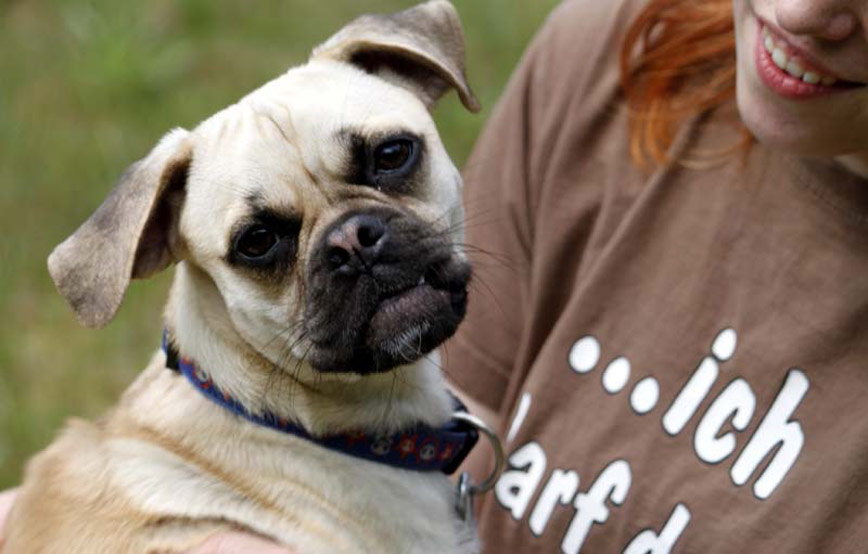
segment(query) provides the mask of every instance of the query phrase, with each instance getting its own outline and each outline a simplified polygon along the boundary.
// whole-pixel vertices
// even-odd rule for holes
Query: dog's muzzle
[[[311,348],[307,358],[313,367],[321,371],[367,373],[385,371],[417,360],[451,336],[465,315],[470,267],[455,249],[447,233],[438,231],[415,216],[393,210],[379,209],[344,214],[324,231],[312,251],[307,277],[308,285],[305,322]]]

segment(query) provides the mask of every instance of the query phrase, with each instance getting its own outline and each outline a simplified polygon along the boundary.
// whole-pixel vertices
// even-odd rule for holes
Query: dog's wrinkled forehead
[[[142,159],[131,165],[95,213],[55,249],[49,259],[49,269],[58,288],[86,326],[104,326],[115,314],[132,278],[145,278],[181,260],[203,262],[226,253],[230,229],[254,209],[277,211],[283,223],[300,232],[301,243],[310,235],[312,222],[349,195],[363,196],[374,203],[382,193],[417,214],[439,205],[442,214],[457,206],[460,177],[448,158],[427,112],[450,89],[456,90],[464,106],[474,112],[480,108],[465,78],[464,41],[457,13],[448,0],[430,0],[399,13],[359,16],[315,49],[307,65],[292,70],[202,123],[192,133],[180,128],[170,132]],[[353,172],[353,151],[356,161],[364,159],[363,171]],[[433,222],[438,216],[435,210],[420,219]]]
[[[304,210],[312,215],[351,197],[376,197],[377,193],[365,187],[352,186],[359,145],[397,135],[418,137],[426,146],[424,165],[436,174],[448,172],[451,165],[440,142],[433,122],[424,104],[413,94],[378,77],[342,63],[317,61],[292,70],[248,95],[238,103],[212,116],[196,129],[196,149],[188,187],[188,211],[201,212],[190,217],[221,217],[227,227],[251,209],[264,208],[288,213]],[[424,180],[408,194],[421,200],[442,201],[430,195],[443,195]],[[191,234],[204,231],[199,225],[190,225]],[[203,238],[202,243],[215,244],[216,237]]]

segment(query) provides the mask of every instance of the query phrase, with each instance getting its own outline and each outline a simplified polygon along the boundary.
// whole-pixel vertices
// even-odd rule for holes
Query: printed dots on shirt
[[[591,336],[587,336],[576,341],[569,354],[569,361],[570,365],[575,372],[582,374],[593,371],[599,361],[601,352],[600,344],[597,339]]]
[[[792,367],[786,376],[783,387],[758,428],[737,457],[730,471],[732,482],[738,486],[744,485],[755,474],[760,474],[751,490],[759,500],[767,499],[781,483],[798,459],[804,442],[804,436],[799,421],[790,419],[809,388],[809,382],[803,371]],[[733,456],[738,449],[737,434],[746,431],[757,409],[757,399],[749,383],[744,378],[734,378],[715,396],[698,421],[692,443],[697,458],[708,465],[717,465]],[[702,405],[709,398],[722,373],[722,365],[732,360],[738,345],[738,334],[733,328],[725,328],[716,335],[706,356],[702,358],[661,417],[661,423],[666,435],[677,437],[699,413]],[[576,341],[571,348],[568,357],[570,368],[579,375],[591,374],[602,364],[602,345],[596,337],[586,334]],[[655,377],[647,376],[637,380],[630,391],[628,401],[630,407],[638,415],[651,414],[657,407],[661,396],[660,383]],[[615,355],[601,372],[600,383],[606,393],[615,397],[626,390],[634,372],[627,356]],[[763,460],[771,454],[773,460],[760,472]]]
[[[616,394],[622,391],[629,381],[631,370],[630,361],[624,357],[619,357],[612,361],[603,372],[602,380],[603,388],[610,394]]]
[[[730,459],[729,475],[732,486],[741,487],[754,480],[750,490],[759,502],[768,499],[782,484],[798,460],[805,441],[803,429],[795,414],[811,385],[805,372],[795,367],[786,371],[781,388],[763,415],[752,387],[746,379],[735,374],[737,367],[729,367],[738,345],[738,335],[734,329],[725,328],[716,335],[709,348],[685,379],[676,383],[668,406],[656,412],[662,426],[650,429],[663,441],[670,441],[681,435],[692,421],[696,424],[690,440],[677,442],[691,450],[709,472],[721,471],[721,463]],[[633,474],[632,460],[626,455],[611,461],[583,487],[581,468],[552,467],[543,444],[532,438],[515,447],[507,457],[507,466],[494,487],[495,500],[516,522],[526,518],[529,530],[536,538],[548,533],[561,533],[560,551],[565,554],[581,554],[588,538],[611,519],[627,517],[617,511],[629,502],[632,485],[643,477]],[[609,396],[613,409],[618,409],[618,397],[623,398],[638,417],[653,413],[661,401],[661,382],[653,376],[637,376],[631,360],[618,353],[605,358],[603,346],[595,336],[583,335],[568,351],[568,369],[579,383],[599,368],[599,382],[603,393]],[[670,553],[693,519],[686,494],[680,498],[673,498],[668,517],[626,539],[622,554]],[[524,391],[512,418],[507,437],[507,445],[512,443],[532,409],[533,397],[530,391]],[[568,526],[556,530],[550,525],[557,511],[573,510]],[[759,423],[750,437],[742,435],[758,417]],[[732,375],[726,383],[719,377],[727,373]]]
[[[647,377],[637,383],[634,387],[630,396],[630,403],[632,408],[638,413],[642,415],[649,413],[655,408],[659,399],[660,390],[658,381],[652,377]]]
[[[601,345],[595,337],[588,335],[576,341],[571,349],[568,357],[570,366],[576,373],[585,374],[594,371],[599,363],[601,355]],[[602,374],[601,382],[605,391],[613,396],[622,392],[629,382],[632,370],[630,362],[626,357],[622,356],[616,358],[609,363]],[[638,414],[643,415],[653,411],[659,399],[659,383],[652,377],[646,377],[638,382],[634,387],[630,395],[630,405]],[[725,341],[720,342],[719,350],[722,356],[727,354],[731,356],[734,351],[734,331],[732,336],[727,336]]]

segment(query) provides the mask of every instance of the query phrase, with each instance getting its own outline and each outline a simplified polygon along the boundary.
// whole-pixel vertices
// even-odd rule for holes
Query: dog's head
[[[394,15],[360,17],[315,50],[308,64],[293,69],[200,124],[192,133],[181,129],[168,133],[147,157],[131,166],[97,212],[51,254],[48,267],[59,289],[85,326],[103,326],[115,315],[131,278],[144,278],[180,260],[216,295],[235,332],[248,344],[276,363],[289,351],[321,372],[379,372],[416,359],[452,335],[465,313],[469,269],[455,243],[461,227],[460,175],[446,154],[427,109],[450,88],[455,88],[469,110],[479,109],[465,79],[463,38],[455,10],[446,0],[435,0]]]

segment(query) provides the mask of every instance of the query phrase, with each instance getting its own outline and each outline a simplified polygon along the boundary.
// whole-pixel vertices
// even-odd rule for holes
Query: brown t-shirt
[[[709,170],[676,165],[645,175],[629,161],[627,117],[618,90],[617,58],[623,33],[640,2],[575,0],[558,8],[532,45],[490,121],[466,169],[467,232],[476,274],[467,321],[445,350],[448,375],[470,395],[502,414],[509,467],[481,508],[480,526],[486,553],[768,553],[868,552],[868,183],[827,162],[796,157],[759,146]],[[691,158],[727,147],[740,139],[733,106],[698,119],[682,131],[672,150]]]

